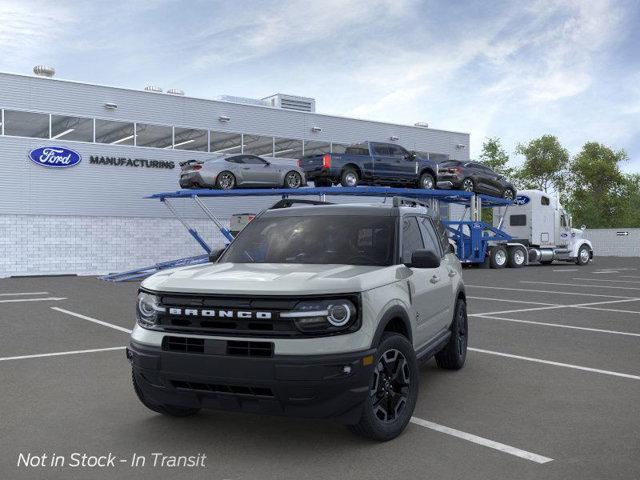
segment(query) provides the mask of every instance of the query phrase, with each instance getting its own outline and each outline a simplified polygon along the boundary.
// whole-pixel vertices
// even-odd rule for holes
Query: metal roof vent
[[[144,90],[150,92],[158,93],[162,93],[162,88],[158,86],[149,85],[144,87]]]
[[[38,65],[33,68],[33,73],[37,76],[50,78],[54,76],[55,74],[55,68],[51,66],[43,65]]]
[[[416,122],[414,125],[417,127],[425,128],[429,128],[429,126],[427,122]]]
[[[315,99],[308,97],[303,97],[278,93],[262,99],[266,101],[272,106],[279,108],[304,112],[315,112]]]
[[[167,94],[180,96],[184,96],[185,94],[186,93],[182,90],[178,89],[169,89],[168,91],[167,89]]]

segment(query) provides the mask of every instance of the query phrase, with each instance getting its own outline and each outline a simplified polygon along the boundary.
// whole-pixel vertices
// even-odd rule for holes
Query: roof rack
[[[414,198],[410,198],[401,196],[395,196],[392,198],[392,202],[393,207],[408,206],[413,207],[422,206],[432,210],[432,205],[430,202]]]
[[[287,208],[291,207],[296,204],[313,205],[333,205],[333,203],[319,200],[296,199],[294,198],[285,198],[280,200],[268,208],[271,209],[276,209]]]

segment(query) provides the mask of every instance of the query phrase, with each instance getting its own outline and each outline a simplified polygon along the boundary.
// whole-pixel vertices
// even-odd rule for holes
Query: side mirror
[[[440,266],[441,260],[439,256],[434,252],[430,250],[421,249],[413,252],[410,265],[405,264],[406,266],[414,268],[436,268]]]
[[[405,154],[404,158],[408,160],[413,160],[417,157],[416,156],[415,152],[410,152],[407,154]]]
[[[224,247],[220,249],[213,250],[209,253],[208,258],[210,263],[216,263],[219,258],[224,252],[226,250]]]
[[[586,225],[583,224],[581,227],[581,231],[582,229],[583,231],[586,230],[587,226],[586,228]]]

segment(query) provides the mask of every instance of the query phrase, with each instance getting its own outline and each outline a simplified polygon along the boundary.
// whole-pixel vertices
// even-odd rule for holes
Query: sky
[[[194,0],[64,1],[0,0],[0,71],[29,74],[35,64],[53,64],[58,78],[139,89],[149,84],[184,90],[187,95],[208,98],[231,95],[260,98],[279,92],[316,98],[317,112],[406,124],[426,121],[430,127],[471,133],[471,157],[479,155],[485,137],[499,137],[516,164],[523,160],[513,153],[517,145],[544,134],[555,134],[572,155],[578,153],[585,142],[594,140],[627,152],[629,159],[622,167],[625,172],[640,172],[640,0],[417,1],[413,0],[362,0],[198,1]]]

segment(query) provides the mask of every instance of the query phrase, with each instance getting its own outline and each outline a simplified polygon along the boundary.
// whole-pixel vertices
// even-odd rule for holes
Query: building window
[[[337,143],[332,143],[331,146],[331,153],[343,154],[349,145],[345,144]]]
[[[331,145],[329,142],[313,141],[304,141],[304,156],[311,155],[321,155],[325,153],[331,153]]]
[[[289,158],[298,159],[303,156],[303,141],[299,140],[282,138],[277,138],[277,136],[274,140],[275,146],[274,153],[273,157],[284,158]]]
[[[243,147],[243,153],[255,155],[273,157],[273,137],[260,136],[256,135],[250,135],[244,134]]]
[[[136,146],[163,148],[171,148],[173,140],[173,131],[172,127],[149,124],[138,123],[136,126]]]
[[[93,142],[93,119],[68,116],[52,115],[51,118],[51,139],[57,139],[87,142]]]
[[[134,123],[95,119],[95,141],[98,143],[125,145],[134,145]]]
[[[210,153],[230,154],[241,153],[242,149],[242,135],[240,134],[224,132],[220,132],[210,131]]]
[[[5,135],[38,138],[49,138],[49,126],[50,116],[47,114],[43,114],[8,110],[4,110],[4,131]]]
[[[199,151],[206,152],[208,151],[208,132],[204,130],[191,129],[176,127],[174,133],[174,149]]]

